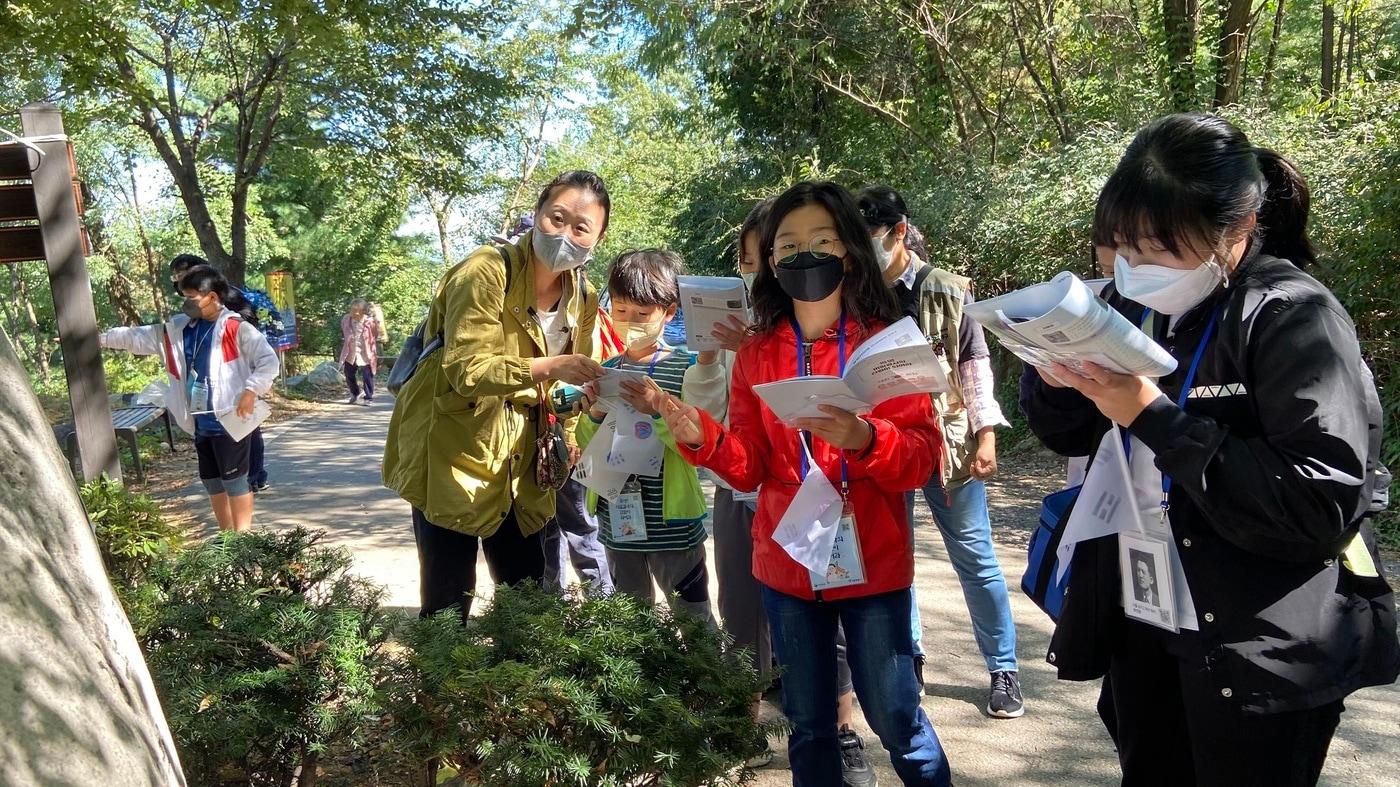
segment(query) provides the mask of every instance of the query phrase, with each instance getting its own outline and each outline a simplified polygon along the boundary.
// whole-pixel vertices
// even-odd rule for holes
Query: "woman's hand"
[[[828,415],[824,417],[795,419],[794,427],[807,431],[836,448],[853,451],[863,450],[869,445],[874,436],[874,428],[870,423],[848,411],[829,405],[820,405],[819,409]]]
[[[1154,401],[1163,394],[1155,383],[1148,377],[1118,374],[1090,362],[1085,362],[1082,375],[1062,364],[1055,364],[1053,368],[1054,375],[1091,400],[1104,416],[1126,428]]]
[[[727,323],[717,323],[713,329],[713,337],[723,348],[736,353],[748,334],[750,327],[731,314],[727,319]]]
[[[584,385],[601,377],[603,367],[596,361],[586,355],[573,354],[542,358],[533,358],[530,363],[531,376],[534,382],[543,382],[549,380],[556,380],[579,386]]]
[[[623,383],[624,389],[629,385],[636,389],[643,389],[641,398],[651,413],[659,413],[665,421],[676,443],[695,447],[700,445],[704,439],[701,427],[702,420],[697,408],[684,402],[679,398],[663,391],[648,377],[645,386],[628,381]]]
[[[979,432],[977,449],[970,467],[970,474],[975,479],[984,481],[994,476],[998,468],[997,462],[995,433],[990,426]]]

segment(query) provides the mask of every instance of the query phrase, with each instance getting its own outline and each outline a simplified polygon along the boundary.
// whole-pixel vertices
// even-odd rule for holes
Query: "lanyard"
[[[660,355],[664,348],[658,347],[650,360],[647,370],[647,376],[652,378]],[[628,361],[624,353],[616,356],[617,362],[611,368],[620,368],[624,362]],[[613,362],[611,358],[609,361],[602,365],[607,366]]]
[[[1196,348],[1181,387],[1177,400],[1178,407],[1184,409],[1205,349],[1212,337],[1224,307],[1214,312]],[[1162,489],[1161,510],[1164,518],[1170,509],[1169,496],[1172,485],[1172,479],[1170,475],[1163,473],[1162,480]],[[1151,309],[1144,313],[1142,325],[1152,316]],[[1125,430],[1124,441],[1126,450],[1128,446],[1128,436]]]
[[[192,352],[188,345],[186,345],[187,377],[191,386],[197,373],[194,367],[197,362],[198,356],[200,352],[210,339],[216,327],[216,323],[211,323],[209,329],[205,331],[202,339],[199,335],[199,328],[195,325],[195,345]]]
[[[803,344],[801,328],[794,317],[790,317],[791,323],[794,332],[796,352],[796,369],[798,378],[808,374],[804,360]],[[846,360],[846,315],[843,308],[838,323],[838,366],[839,374],[844,375]],[[800,431],[798,435],[800,453],[800,477],[804,482],[809,472],[808,452],[810,443],[809,435],[804,431]],[[848,470],[844,452],[840,455],[841,481],[841,491],[843,499],[847,497],[849,488],[848,477]]]

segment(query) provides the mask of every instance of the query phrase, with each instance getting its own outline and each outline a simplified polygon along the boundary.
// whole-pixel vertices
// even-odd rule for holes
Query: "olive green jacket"
[[[543,334],[532,312],[535,295],[530,232],[512,246],[479,248],[445,274],[432,300],[424,336],[444,335],[444,348],[425,359],[398,395],[390,424],[383,462],[383,482],[438,526],[481,537],[493,535],[513,509],[521,532],[528,535],[541,529],[555,512],[554,491],[540,489],[534,478],[539,396],[530,371],[530,360],[547,356]],[[582,274],[569,273],[562,306],[572,337],[569,352],[591,356],[598,302]],[[565,422],[566,435],[573,444],[574,419]],[[509,272],[503,263],[501,251],[509,258]]]

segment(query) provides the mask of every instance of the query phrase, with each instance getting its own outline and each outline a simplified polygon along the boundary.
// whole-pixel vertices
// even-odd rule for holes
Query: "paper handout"
[[[1158,377],[1171,373],[1178,365],[1171,355],[1098,296],[1091,288],[1072,273],[1065,271],[1051,280],[983,301],[966,304],[963,311],[985,327],[1011,352],[1027,363],[1045,370],[1057,362],[1081,372],[1084,361],[1092,362],[1117,373]]]
[[[1067,521],[1057,550],[1058,570],[1056,581],[1061,581],[1070,564],[1077,543],[1129,530],[1136,530],[1139,526],[1139,511],[1134,497],[1127,459],[1123,448],[1121,427],[1115,426],[1105,434],[1087,472],[1083,486]]]
[[[625,381],[632,381],[644,385],[649,376],[644,371],[620,369],[611,367],[604,367],[602,375],[598,380],[597,387],[599,398],[621,402],[621,383]]]
[[[678,276],[681,305],[684,311],[687,348],[696,352],[722,349],[714,337],[713,330],[715,325],[728,325],[729,318],[733,317],[746,325],[752,321],[747,289],[741,278],[727,277]]]
[[[818,405],[831,405],[857,414],[868,412],[881,403],[898,396],[914,394],[937,394],[949,390],[949,384],[936,355],[912,318],[905,317],[871,337],[849,356],[843,377],[817,375],[792,378],[754,386],[754,390],[780,420],[787,422],[804,417],[825,417]]]
[[[241,441],[254,431],[270,414],[271,407],[264,401],[258,398],[254,405],[253,412],[246,418],[240,417],[234,408],[217,414],[217,419],[231,438],[236,441]]]
[[[816,574],[824,576],[830,563],[843,507],[842,497],[816,463],[811,461],[809,452],[810,471],[784,513],[773,534],[773,539],[797,562]]]

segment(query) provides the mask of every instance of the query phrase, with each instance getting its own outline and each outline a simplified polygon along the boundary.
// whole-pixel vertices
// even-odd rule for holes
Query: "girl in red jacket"
[[[934,473],[941,445],[928,395],[893,398],[863,416],[823,405],[824,416],[782,424],[753,391],[754,385],[805,375],[840,375],[849,356],[866,338],[901,317],[896,300],[883,281],[868,233],[852,196],[836,183],[804,182],[779,195],[762,230],[761,250],[765,258],[753,286],[756,325],[735,359],[727,429],[704,412],[654,388],[645,394],[666,419],[685,457],[712,470],[737,490],[761,489],[753,529],[753,573],[761,583],[775,651],[783,670],[783,706],[793,728],[788,745],[794,786],[841,787],[842,772],[836,722],[836,635],[838,622],[844,627],[855,688],[867,719],[880,738],[904,784],[941,787],[949,783],[949,767],[931,723],[920,707],[909,625],[913,556],[904,496]],[[808,475],[819,473],[840,496],[836,546],[827,573],[818,574],[796,561],[775,538],[775,531]],[[834,508],[821,521],[834,520]]]

